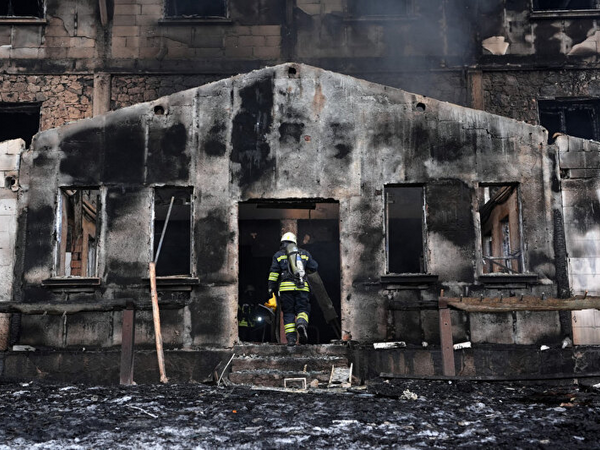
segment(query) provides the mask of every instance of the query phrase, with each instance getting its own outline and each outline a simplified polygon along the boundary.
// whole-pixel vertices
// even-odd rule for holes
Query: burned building
[[[478,345],[561,346],[566,337],[578,344],[600,343],[598,312],[581,308],[598,293],[597,249],[598,119],[596,21],[600,8],[596,1],[480,0],[476,1],[248,0],[199,1],[161,0],[0,2],[0,95],[1,139],[23,138],[0,145],[4,187],[0,187],[1,300],[8,305],[24,304],[20,311],[39,312],[35,305],[52,305],[59,314],[1,314],[6,342],[62,350],[101,348],[108,353],[121,345],[123,307],[149,297],[148,264],[156,254],[165,222],[169,231],[156,266],[166,349],[229,349],[240,337],[237,312],[247,295],[264,296],[268,265],[282,229],[295,231],[321,264],[321,276],[346,338],[359,342],[402,341],[414,347],[440,342],[439,295],[512,305],[512,299],[527,304],[498,312],[477,312],[473,306],[452,309],[453,339]],[[438,357],[425,353],[377,362],[384,371],[416,372],[415,361],[427,361],[420,373],[440,372]],[[154,337],[151,313],[145,307],[136,313],[136,345],[151,348]],[[315,313],[311,342],[324,344],[338,337],[325,318]],[[547,311],[527,310],[543,299],[573,301],[572,305],[546,304]],[[7,373],[25,369],[8,363]],[[462,359],[456,367],[475,367]],[[247,339],[267,339],[260,333]]]
[[[277,248],[281,230],[293,230],[321,264],[321,272],[346,336],[361,343],[401,340],[418,349],[424,341],[436,348],[441,339],[438,306],[441,290],[447,298],[518,299],[526,303],[514,312],[459,308],[449,315],[454,342],[468,340],[474,344],[552,345],[560,348],[564,339],[573,335],[570,309],[581,310],[581,305],[538,308],[545,301],[570,296],[570,280],[578,276],[566,259],[567,252],[579,252],[583,264],[589,256],[587,242],[597,230],[589,194],[596,179],[587,175],[596,143],[565,136],[550,146],[546,129],[304,65],[286,64],[234,77],[39,133],[30,149],[21,154],[13,289],[3,293],[13,306],[37,307],[38,314],[21,314],[17,339],[19,345],[60,350],[120,348],[124,303],[136,304],[136,344],[140,349],[153,347],[152,315],[143,306],[149,304],[149,263],[154,259],[169,204],[172,216],[157,269],[165,348],[176,353],[211,348],[226,351],[238,341],[237,313],[248,283],[264,295],[270,256]],[[311,335],[314,345],[331,342],[330,332],[315,306]],[[430,359],[423,363],[433,375],[439,362],[428,349],[413,357]],[[467,358],[458,363],[461,371],[474,374],[483,369]],[[6,370],[22,369],[23,360],[6,358]],[[578,282],[577,288],[595,294],[590,279]],[[62,309],[65,314],[42,314],[43,309]],[[413,361],[399,371],[409,371]]]

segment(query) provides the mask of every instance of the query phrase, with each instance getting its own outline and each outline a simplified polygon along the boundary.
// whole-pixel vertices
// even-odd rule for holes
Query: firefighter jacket
[[[297,285],[297,278],[293,273],[288,262],[288,256],[285,249],[281,249],[273,255],[268,282],[268,286],[269,290],[282,292],[287,291],[303,291],[308,292],[310,291],[308,282],[305,280],[303,284]],[[307,274],[316,272],[318,268],[318,264],[312,257],[309,252],[303,249],[298,249],[302,261]]]

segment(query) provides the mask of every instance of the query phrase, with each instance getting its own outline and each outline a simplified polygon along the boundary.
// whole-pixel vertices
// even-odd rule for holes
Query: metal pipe
[[[158,260],[166,231],[172,208],[174,201],[175,196],[172,196],[167,214],[163,227],[156,255],[155,256],[154,264],[156,265]]]

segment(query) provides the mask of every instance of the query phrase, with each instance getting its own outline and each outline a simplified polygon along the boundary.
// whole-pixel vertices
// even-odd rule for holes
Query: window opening
[[[406,16],[413,13],[413,0],[348,0],[348,12],[351,17],[385,17]]]
[[[227,17],[227,0],[166,0],[165,7],[165,16],[168,18],[222,18]]]
[[[39,131],[40,123],[40,104],[35,103],[0,103],[0,122],[2,125],[0,128],[0,142],[7,140],[21,138],[26,142],[26,146],[29,147],[33,136]]]
[[[396,186],[385,188],[386,214],[386,246],[388,266],[388,273],[426,273],[424,254],[424,188],[419,186]]]
[[[505,273],[510,274],[523,272],[523,257],[520,228],[520,210],[517,185],[499,185],[497,186],[484,186],[480,188],[480,197],[483,204],[479,207],[482,241],[482,270],[484,274],[491,273]]]
[[[172,208],[156,268],[157,276],[190,276],[191,272],[191,216],[192,210],[191,206],[192,188],[185,188],[161,187],[155,189],[154,214],[154,246],[153,255],[156,255],[161,235],[172,198],[174,198]]]
[[[553,143],[555,133],[562,133],[585,139],[600,140],[600,127],[598,123],[600,116],[600,100],[589,100],[563,99],[561,100],[540,100],[539,104],[540,124],[548,130],[549,134],[549,143]]]
[[[78,277],[97,277],[97,242],[99,231],[100,191],[95,189],[62,188],[59,195],[59,210],[57,224],[57,245],[58,249],[57,262],[57,276]]]
[[[23,17],[44,18],[44,0],[0,0],[0,16],[5,17]]]
[[[577,10],[598,9],[600,5],[598,0],[533,0],[533,10],[536,11],[568,10]]]

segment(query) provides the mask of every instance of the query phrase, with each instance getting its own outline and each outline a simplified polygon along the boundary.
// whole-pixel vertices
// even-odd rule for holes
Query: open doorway
[[[320,200],[265,200],[239,203],[239,273],[238,320],[240,341],[251,342],[274,342],[271,325],[267,324],[259,306],[267,301],[268,279],[272,256],[279,248],[281,235],[289,231],[294,232],[298,239],[298,246],[308,251],[319,264],[318,272],[339,319],[340,315],[340,267],[339,244],[339,205],[336,201]],[[311,310],[308,334],[310,344],[328,343],[338,338],[332,324],[327,322],[311,287]]]

